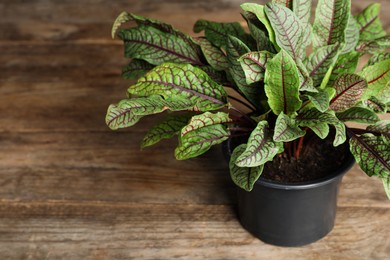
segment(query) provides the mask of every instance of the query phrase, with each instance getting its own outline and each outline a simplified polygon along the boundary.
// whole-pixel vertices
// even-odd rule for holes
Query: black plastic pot
[[[264,242],[270,244],[289,247],[306,245],[316,241],[327,235],[332,229],[334,225],[336,213],[338,192],[342,178],[347,171],[353,166],[354,162],[353,156],[350,154],[341,168],[336,172],[329,175],[325,178],[311,182],[296,184],[280,184],[260,178],[255,184],[251,192],[238,188],[238,213],[240,222],[244,228]]]

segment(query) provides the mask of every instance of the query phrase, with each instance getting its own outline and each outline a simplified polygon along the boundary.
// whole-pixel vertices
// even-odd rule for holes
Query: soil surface
[[[303,148],[299,159],[294,157],[290,157],[285,153],[275,156],[274,160],[266,163],[262,174],[260,178],[273,181],[280,183],[299,183],[311,181],[325,177],[332,174],[341,167],[343,163],[345,163],[347,157],[351,156],[349,150],[349,146],[348,141],[337,147],[333,147],[334,133],[330,133],[326,139],[322,140],[312,133],[308,133],[305,137],[303,144]],[[244,140],[235,140],[232,144],[233,148]]]
[[[285,156],[276,156],[272,162],[266,163],[261,177],[262,178],[284,183],[294,183],[311,181],[325,177],[330,174],[332,174],[340,168],[350,154],[348,142],[334,148],[333,144],[334,134],[330,134],[325,140],[322,140],[316,136],[312,135],[306,144],[304,141],[304,148],[299,159],[294,158],[296,157],[288,158]]]

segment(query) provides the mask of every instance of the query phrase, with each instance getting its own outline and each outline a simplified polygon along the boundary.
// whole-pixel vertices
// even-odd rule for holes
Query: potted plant
[[[383,28],[378,17],[380,5],[373,3],[354,17],[351,13],[351,2],[347,0],[319,0],[313,20],[311,0],[276,0],[265,5],[246,3],[241,5],[247,29],[236,22],[223,23],[200,20],[194,26],[194,33],[204,32],[204,36],[192,37],[175,29],[169,24],[125,12],[118,16],[111,32],[123,40],[125,57],[132,59],[123,70],[123,78],[137,80],[128,90],[128,98],[109,106],[106,118],[107,125],[112,129],[128,127],[137,123],[142,117],[168,111],[166,118],[151,128],[140,145],[145,148],[167,138],[178,136],[178,147],[174,150],[177,160],[193,158],[206,152],[214,145],[224,143],[230,153],[230,176],[239,187],[239,217],[243,226],[262,240],[275,245],[294,246],[310,243],[326,235],[333,228],[338,187],[344,172],[356,161],[368,176],[376,176],[382,181],[388,196],[390,192],[390,120],[381,120],[378,114],[387,114],[390,98],[390,53],[386,51],[390,44],[390,40]],[[132,21],[137,24],[128,28],[119,28],[124,22]],[[362,128],[347,126],[345,122],[364,123]],[[357,69],[361,56],[367,60],[362,68]]]

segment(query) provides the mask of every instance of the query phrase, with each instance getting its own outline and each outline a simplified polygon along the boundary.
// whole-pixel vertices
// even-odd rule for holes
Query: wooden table
[[[247,233],[237,221],[235,210],[235,187],[230,183],[227,166],[218,146],[201,158],[185,161],[176,161],[172,155],[176,140],[165,142],[153,148],[140,152],[139,146],[146,129],[153,124],[153,118],[144,120],[136,127],[115,132],[109,130],[104,123],[106,107],[124,97],[126,88],[131,83],[120,79],[121,66],[125,64],[121,42],[110,38],[111,24],[119,13],[125,10],[163,20],[186,32],[191,33],[192,24],[199,18],[221,21],[241,20],[239,6],[240,1],[193,1],[155,0],[151,1],[57,0],[1,0],[0,7],[0,259],[168,259],[175,258],[198,259],[295,259],[384,259],[390,256],[390,205],[378,180],[366,177],[356,166],[344,178],[340,196],[336,225],[331,234],[317,243],[299,248],[283,248],[266,245]],[[381,0],[385,29],[390,32],[390,1]],[[354,2],[354,13],[371,1]]]

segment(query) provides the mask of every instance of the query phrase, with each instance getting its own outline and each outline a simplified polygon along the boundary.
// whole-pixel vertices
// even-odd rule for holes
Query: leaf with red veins
[[[360,101],[364,91],[367,87],[367,83],[365,79],[357,74],[352,74],[346,73],[340,75],[336,80],[334,84],[334,88],[336,89],[336,93],[330,103],[330,108],[335,111],[339,112],[344,111],[353,106]]]

